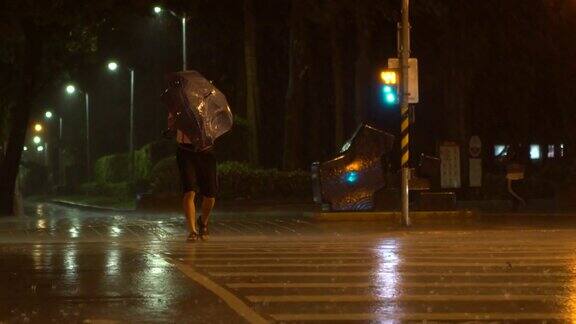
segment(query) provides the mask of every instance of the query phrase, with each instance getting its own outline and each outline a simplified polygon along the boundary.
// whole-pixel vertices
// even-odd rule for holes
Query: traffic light
[[[384,105],[389,106],[394,106],[399,104],[399,93],[398,88],[399,82],[399,75],[397,71],[392,69],[388,69],[381,71],[380,76],[381,88],[381,92],[382,98]]]

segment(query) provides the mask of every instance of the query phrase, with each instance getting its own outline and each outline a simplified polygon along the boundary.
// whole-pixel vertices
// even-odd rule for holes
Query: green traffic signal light
[[[398,87],[398,76],[397,71],[388,69],[389,70],[383,70],[380,74],[380,78],[382,83],[381,92],[382,100],[385,106],[391,106],[399,104]]]
[[[395,88],[395,87],[388,85],[383,85],[382,88],[382,94],[385,104],[389,105],[393,105],[398,103],[398,99],[397,92]]]

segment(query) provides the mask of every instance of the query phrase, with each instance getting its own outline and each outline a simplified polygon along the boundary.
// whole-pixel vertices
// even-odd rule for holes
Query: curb
[[[324,212],[306,213],[304,214],[314,219],[320,221],[379,221],[397,224],[401,221],[402,215],[400,211],[391,211],[387,212]],[[410,212],[410,217],[412,222],[423,222],[425,223],[438,221],[443,222],[447,220],[453,221],[456,220],[466,220],[466,221],[478,219],[478,215],[476,212],[469,210],[459,210],[455,211],[418,211]]]
[[[49,202],[59,205],[63,206],[76,208],[85,210],[100,211],[126,212],[130,212],[137,211],[134,209],[125,209],[119,208],[107,207],[92,205],[83,204],[64,200],[52,200]]]

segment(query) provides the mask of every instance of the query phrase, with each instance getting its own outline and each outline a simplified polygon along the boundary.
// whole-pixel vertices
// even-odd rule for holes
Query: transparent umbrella
[[[196,71],[185,71],[172,74],[168,77],[169,87],[164,94],[163,97],[169,111],[175,118],[175,126],[190,138],[193,143],[199,148],[204,148],[212,145],[216,139],[231,129],[233,122],[232,114],[228,103],[224,94],[219,90],[209,81]]]

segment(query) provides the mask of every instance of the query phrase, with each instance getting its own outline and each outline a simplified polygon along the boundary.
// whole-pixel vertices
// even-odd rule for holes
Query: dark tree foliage
[[[77,1],[5,0],[0,5],[0,78],[2,82],[0,90],[3,118],[9,118],[9,130],[7,130],[7,144],[5,156],[0,161],[0,214],[9,214],[13,213],[14,188],[32,108],[41,90],[59,78],[76,63],[95,51],[98,31],[106,22],[117,14],[134,11],[137,7],[129,1],[104,0],[90,5],[79,5]]]
[[[361,122],[369,122],[394,134],[399,133],[399,111],[382,107],[378,93],[378,70],[385,66],[388,58],[397,56],[396,31],[400,0],[250,0],[165,0],[161,5],[189,18],[189,66],[205,75],[227,94],[240,127],[254,130],[251,140],[240,139],[233,143],[251,155],[251,160],[264,166],[306,170],[311,162],[329,158]],[[471,135],[480,135],[486,146],[498,143],[562,143],[576,145],[576,134],[572,130],[576,117],[572,109],[576,104],[576,44],[573,40],[573,31],[576,26],[576,1],[565,0],[411,0],[412,40],[413,57],[420,59],[420,103],[415,106],[416,120],[412,130],[412,157],[421,152],[435,154],[438,141],[458,141],[464,146]],[[8,140],[9,148],[0,173],[1,205],[7,208],[29,116],[39,89],[51,83],[59,83],[71,72],[76,79],[83,76],[77,72],[87,67],[86,61],[105,59],[95,54],[103,27],[118,24],[118,30],[106,32],[107,56],[114,54],[134,64],[138,72],[137,105],[140,112],[137,122],[137,142],[141,145],[157,137],[150,124],[161,124],[164,115],[158,99],[164,74],[179,69],[180,38],[178,20],[167,17],[135,20],[131,12],[151,14],[152,1],[92,1],[79,6],[73,1],[7,0],[0,5],[0,141]],[[99,148],[101,154],[109,154],[109,143],[118,136],[95,126],[95,132],[104,133]],[[168,30],[170,34],[142,32],[152,21]],[[159,67],[158,57],[171,57],[175,64]],[[103,112],[102,118],[115,119]]]

